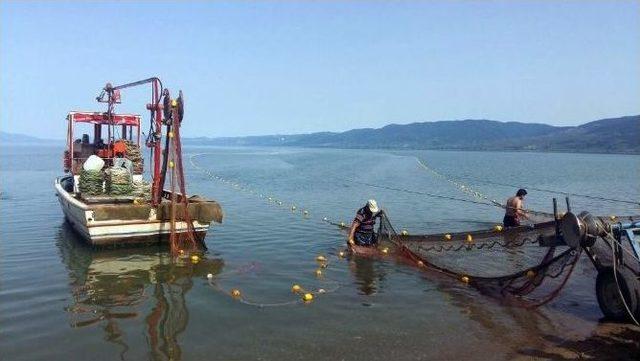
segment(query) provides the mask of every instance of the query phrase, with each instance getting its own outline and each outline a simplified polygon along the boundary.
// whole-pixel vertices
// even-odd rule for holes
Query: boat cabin
[[[141,116],[130,114],[111,114],[99,112],[84,112],[72,111],[67,116],[68,125],[67,136],[67,145],[64,154],[64,172],[78,175],[85,161],[92,155],[96,155],[102,158],[107,166],[112,166],[114,157],[127,157],[127,141],[129,144],[129,148],[134,147],[140,162],[144,161],[140,158],[140,126]],[[134,174],[142,174],[143,166],[134,168]]]

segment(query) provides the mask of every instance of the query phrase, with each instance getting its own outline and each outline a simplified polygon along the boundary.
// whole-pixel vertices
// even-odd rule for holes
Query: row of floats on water
[[[312,302],[315,299],[316,295],[329,293],[335,291],[339,288],[339,284],[335,282],[336,286],[331,289],[321,288],[314,290],[308,290],[299,284],[293,284],[290,289],[291,293],[298,295],[298,299],[291,301],[272,303],[258,303],[246,298],[240,289],[234,288],[228,290],[221,287],[216,283],[213,274],[209,273],[207,277],[209,284],[214,288],[235,299],[247,304],[260,307],[269,307],[291,305],[299,302],[308,303]],[[328,258],[323,255],[318,255],[315,259],[318,265],[318,267],[315,272],[316,277],[320,279],[324,279],[324,269],[328,268],[329,262]],[[345,251],[340,251],[337,256],[342,259],[346,255]]]
[[[195,154],[190,157],[190,162],[195,168],[204,173],[211,178],[230,186],[234,189],[247,192],[255,195],[271,204],[278,206],[283,206],[287,203],[273,196],[269,196],[234,181],[226,179],[208,170],[201,167],[194,162],[194,158],[203,154]],[[314,300],[315,295],[327,293],[327,289],[319,288],[314,291],[308,291],[298,284],[293,284],[291,288],[292,293],[299,295],[301,302],[308,303]],[[207,278],[211,285],[215,288],[235,299],[243,301],[250,304],[255,304],[248,301],[240,289],[234,288],[227,290],[221,288],[215,282],[213,274],[209,273]],[[315,275],[319,278],[323,277],[323,269],[328,268],[328,259],[323,255],[318,255],[315,259],[319,266],[315,271]],[[293,213],[299,211],[305,218],[310,218],[310,211],[291,203],[288,207]],[[351,225],[344,222],[334,223],[327,217],[323,217],[321,221],[337,226],[341,229],[347,229]],[[381,255],[385,255],[389,254],[389,247],[378,247],[374,251]],[[349,249],[344,249],[337,253],[338,258],[345,258]],[[473,243],[473,236],[469,233],[466,238],[466,243]],[[503,229],[503,225],[496,225],[493,230],[500,233]],[[462,276],[460,281],[468,284],[470,280],[468,276]],[[454,237],[450,234],[444,234],[444,240],[451,241]],[[409,236],[408,230],[401,230],[400,235],[405,236]],[[282,305],[282,303],[274,304],[256,304],[262,306]],[[421,260],[417,262],[419,267],[425,266]],[[197,256],[192,256],[192,262],[197,262]],[[297,301],[292,302],[285,302],[284,304],[296,303]]]

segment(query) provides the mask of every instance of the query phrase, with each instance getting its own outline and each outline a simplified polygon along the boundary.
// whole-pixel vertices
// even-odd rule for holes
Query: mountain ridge
[[[319,132],[303,134],[278,134],[261,136],[208,138],[202,137],[185,139],[185,144],[202,145],[247,146],[288,146],[311,147],[409,149],[503,151],[533,151],[640,154],[640,114],[615,118],[607,118],[593,121],[577,126],[556,126],[539,123],[503,122],[484,119],[447,120],[431,122],[417,122],[406,124],[389,124],[379,128],[363,128],[353,129],[342,132]]]
[[[340,132],[331,132],[327,131],[301,134],[279,134],[256,136],[232,137],[184,137],[184,145],[255,146],[280,146],[363,149],[421,149],[444,150],[489,151],[530,151],[553,152],[606,153],[640,154],[640,115],[595,120],[578,126],[556,126],[540,123],[523,123],[515,121],[504,122],[485,119],[446,120],[430,122],[416,122],[405,124],[391,123],[379,128],[358,128]],[[0,143],[5,144],[49,144],[58,143],[63,140],[43,139],[27,135],[0,131]]]

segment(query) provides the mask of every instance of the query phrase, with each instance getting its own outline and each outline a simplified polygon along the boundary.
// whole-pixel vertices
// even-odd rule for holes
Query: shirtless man
[[[504,218],[503,223],[505,227],[515,227],[520,226],[520,221],[522,218],[529,219],[524,210],[524,199],[528,192],[524,189],[519,189],[514,197],[509,198],[506,203],[506,210]]]

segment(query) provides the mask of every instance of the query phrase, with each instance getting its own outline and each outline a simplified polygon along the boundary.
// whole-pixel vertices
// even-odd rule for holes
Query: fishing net
[[[80,172],[80,177],[78,186],[81,194],[94,195],[99,195],[103,193],[103,181],[104,179],[102,170],[86,170],[82,169]]]
[[[132,178],[130,172],[126,168],[118,167],[111,167],[106,171],[107,175],[106,180],[106,190],[108,194],[115,195],[131,195],[133,191]]]
[[[151,183],[147,182],[143,180],[137,181],[134,180],[132,183],[132,195],[145,201],[150,201],[151,199]]]
[[[484,294],[500,299],[509,304],[526,307],[536,307],[547,303],[557,295],[568,279],[580,255],[580,250],[567,247],[540,247],[541,241],[555,233],[555,222],[542,223],[529,226],[461,233],[423,235],[397,234],[385,213],[383,213],[378,231],[378,240],[392,243],[396,248],[396,252],[419,267],[444,274],[476,288]],[[539,258],[528,256],[522,250],[530,251]],[[511,258],[511,262],[504,262],[500,257]],[[475,271],[482,270],[483,274]]]
[[[142,174],[144,169],[143,158],[140,151],[140,147],[137,144],[130,140],[125,140],[126,150],[126,155],[129,160],[133,163],[133,174]]]
[[[170,245],[172,253],[180,255],[187,255],[199,250],[199,246],[203,244],[198,241],[192,219],[189,213],[189,202],[186,191],[186,187],[184,174],[180,134],[180,129],[183,113],[182,92],[171,109],[171,124],[167,129],[167,164],[168,170],[167,175],[169,182],[170,190],[166,196],[170,202]],[[185,225],[186,227],[179,229],[177,227],[178,222]]]

